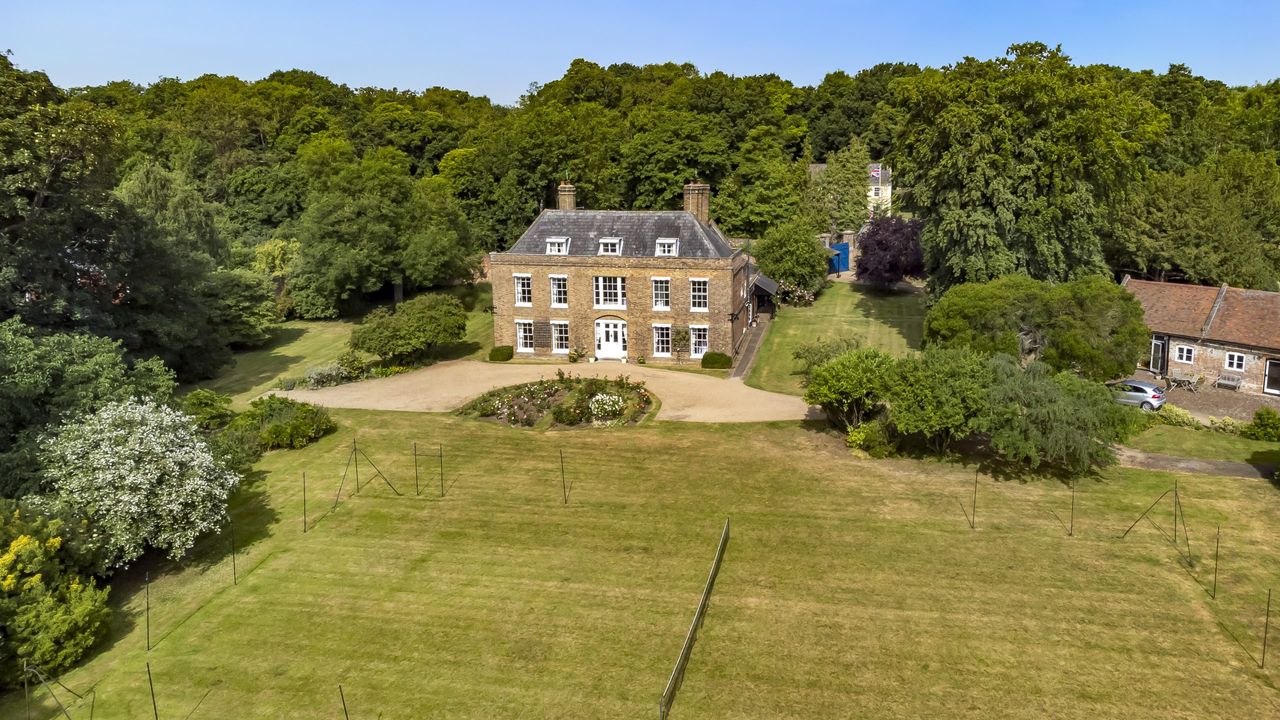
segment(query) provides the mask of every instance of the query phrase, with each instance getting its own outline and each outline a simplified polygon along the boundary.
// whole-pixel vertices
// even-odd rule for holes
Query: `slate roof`
[[[658,238],[678,238],[677,258],[729,258],[735,253],[716,226],[700,222],[690,212],[678,211],[544,210],[509,250],[507,254],[546,255],[546,239],[554,237],[570,237],[568,256],[598,256],[600,238],[623,238],[620,257],[655,257]]]
[[[1121,284],[1138,298],[1144,309],[1146,324],[1153,332],[1237,345],[1280,350],[1280,293],[1227,287],[1212,287],[1127,279]]]

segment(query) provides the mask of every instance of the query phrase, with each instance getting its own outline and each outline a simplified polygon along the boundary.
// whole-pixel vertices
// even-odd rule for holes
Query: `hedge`
[[[511,360],[514,356],[514,350],[513,346],[505,345],[503,346],[496,346],[492,348],[489,354],[489,361],[503,362]]]
[[[726,354],[712,351],[704,354],[701,361],[701,367],[709,369],[727,369],[732,367],[732,358]]]

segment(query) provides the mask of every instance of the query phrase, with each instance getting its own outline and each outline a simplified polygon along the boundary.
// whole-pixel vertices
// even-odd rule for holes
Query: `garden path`
[[[1120,447],[1115,450],[1121,466],[1152,470],[1221,477],[1234,477],[1269,480],[1277,469],[1268,465],[1256,465],[1248,463],[1223,460],[1211,460],[1190,458],[1152,453],[1126,447]]]
[[[573,364],[489,363],[470,360],[459,360],[440,363],[405,374],[315,390],[278,391],[277,394],[327,407],[428,412],[445,412],[454,410],[473,398],[495,388],[555,377],[556,370],[583,377],[613,377],[624,375],[644,383],[662,402],[657,419],[693,422],[751,422],[821,418],[821,410],[806,405],[800,397],[749,388],[739,380],[729,380],[691,372],[668,370],[647,366],[606,362]]]

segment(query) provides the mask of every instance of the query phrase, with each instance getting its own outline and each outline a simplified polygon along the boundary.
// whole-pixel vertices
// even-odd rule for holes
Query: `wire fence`
[[[668,718],[677,693],[682,685],[686,668],[699,630],[703,623],[708,605],[730,536],[730,520],[726,519],[722,533],[712,565],[692,622],[688,631],[676,663],[659,703],[659,714],[660,720]]]

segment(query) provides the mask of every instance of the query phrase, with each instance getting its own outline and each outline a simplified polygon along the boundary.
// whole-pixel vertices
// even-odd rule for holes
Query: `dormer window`
[[[551,237],[546,240],[546,255],[568,255],[569,238],[565,237]]]
[[[599,242],[599,255],[621,255],[622,238],[602,238]]]
[[[673,257],[678,255],[678,241],[674,238],[659,238],[656,242],[655,256],[664,257]]]

